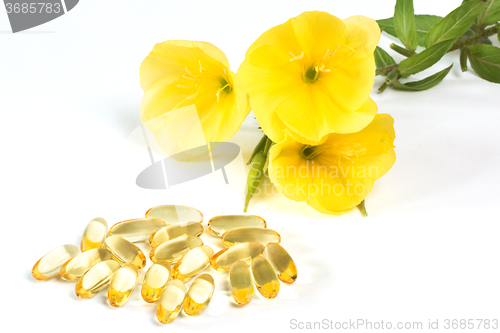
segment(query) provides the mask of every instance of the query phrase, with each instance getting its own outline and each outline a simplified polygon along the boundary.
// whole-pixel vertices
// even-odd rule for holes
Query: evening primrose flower
[[[140,81],[144,94],[141,105],[141,120],[146,127],[152,131],[159,146],[168,154],[173,153],[173,147],[180,151],[195,147],[200,144],[199,137],[204,142],[221,142],[226,141],[234,135],[250,111],[250,107],[246,94],[239,89],[234,83],[234,73],[230,71],[228,60],[222,51],[210,43],[198,41],[177,41],[170,40],[155,45],[152,51],[143,61],[140,68]]]
[[[245,58],[237,73],[237,79],[243,90],[248,93],[254,113],[265,134],[275,143],[284,140],[286,128],[291,137],[305,144],[317,144],[328,133],[350,133],[359,131],[372,121],[377,111],[377,106],[369,97],[374,82],[375,66],[373,53],[380,37],[380,29],[375,21],[363,16],[355,16],[342,20],[326,12],[313,11],[304,13],[264,32],[250,47],[246,53]]]
[[[393,125],[393,118],[387,114],[378,114],[370,124],[359,132],[348,134],[329,134],[321,144],[313,146],[295,141],[292,137],[287,135],[284,141],[276,144],[270,149],[269,164],[269,176],[274,185],[278,188],[283,195],[298,202],[305,202],[318,211],[327,214],[341,214],[361,203],[372,189],[375,181],[386,173],[393,165],[396,159],[393,143],[395,136]]]

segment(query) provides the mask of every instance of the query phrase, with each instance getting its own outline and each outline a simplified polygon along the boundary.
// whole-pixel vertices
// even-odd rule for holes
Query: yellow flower
[[[269,160],[269,176],[274,185],[287,197],[299,202],[305,202],[320,212],[328,214],[340,214],[360,204],[366,197],[373,187],[375,180],[383,176],[393,165],[396,159],[393,143],[395,136],[392,116],[385,114],[378,114],[370,124],[362,130],[356,133],[346,134],[329,134],[322,144],[314,146],[303,144],[294,140],[289,136],[271,148]]]
[[[302,143],[317,144],[327,133],[352,133],[360,130],[372,121],[377,111],[377,106],[369,97],[374,82],[375,68],[373,52],[380,37],[380,29],[375,21],[363,16],[353,16],[342,21],[329,13],[314,11],[304,13],[264,32],[249,48],[237,74],[237,79],[243,90],[249,94],[253,111],[264,132],[274,142],[281,142],[285,136],[284,130],[288,129],[291,136]]]
[[[230,71],[228,60],[222,51],[210,43],[197,41],[171,41],[156,44],[151,52],[143,61],[140,68],[140,81],[144,94],[141,105],[141,122],[154,133],[157,142],[166,153],[171,153],[196,147],[200,140],[208,142],[222,142],[227,140],[235,134],[248,114],[250,109],[246,94],[239,89],[234,83],[234,73]]]

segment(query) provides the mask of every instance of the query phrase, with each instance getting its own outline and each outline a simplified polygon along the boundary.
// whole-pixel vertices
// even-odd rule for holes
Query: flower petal
[[[178,86],[180,82],[176,81],[172,82],[168,77],[157,81],[146,90],[142,98],[140,111],[141,113],[141,121],[144,123],[171,110],[193,104],[193,100],[188,98],[196,93],[196,88],[183,88]],[[181,81],[181,83],[190,83]]]
[[[257,119],[263,130],[272,141],[277,142],[284,140],[284,132],[285,127],[281,121],[276,115],[275,110],[282,102],[292,96],[294,87],[303,83],[300,73],[301,69],[299,62],[289,62],[290,55],[275,47],[269,46],[261,46],[250,55],[242,64],[238,70],[237,75],[236,83],[250,96],[252,108]]]
[[[272,182],[284,196],[298,202],[303,202],[307,201],[307,189],[312,181],[307,177],[300,177],[300,171],[308,175],[308,166],[307,161],[302,158],[299,154],[303,145],[295,141],[291,138],[287,136],[283,141],[272,146],[269,152],[269,176]]]
[[[282,102],[277,109],[276,112],[285,125],[301,137],[305,138],[304,143],[308,144],[321,142],[322,137],[330,133],[350,133],[359,131],[372,121],[376,113],[378,108],[371,98],[368,98],[362,106],[357,110],[353,111],[342,107],[336,104],[325,91],[317,89],[311,85],[306,85],[302,89],[298,88],[293,91],[293,97],[287,99]]]
[[[343,20],[346,26],[345,35],[347,44],[356,51],[356,57],[363,58],[361,57],[372,56],[375,49],[379,42],[381,34],[380,28],[376,21],[368,17],[357,15],[359,16],[352,16]]]
[[[144,91],[152,84],[159,79],[169,79],[173,81],[186,74],[186,67],[194,73],[199,72],[201,66],[200,61],[206,66],[206,64],[215,60],[229,69],[229,65],[227,59],[220,49],[211,44],[206,42],[188,41],[164,41],[164,42],[156,44],[150,54],[141,62],[140,73],[141,86]]]
[[[346,29],[345,24],[338,18],[326,12],[314,11],[305,12],[296,17],[290,19],[286,22],[270,29],[263,33],[248,49],[245,56],[247,57],[261,46],[273,46],[283,50],[289,55],[289,60],[293,55],[298,56],[303,52],[309,60],[313,60],[320,59],[325,56],[327,50],[331,51],[339,45],[343,38],[342,32]]]
[[[373,55],[360,58],[353,56],[353,52],[346,46],[342,46],[337,53],[325,62],[325,65],[330,71],[322,73],[317,83],[321,84],[323,88],[337,103],[350,110],[356,110],[362,106],[370,94],[373,87],[375,75],[375,63]]]

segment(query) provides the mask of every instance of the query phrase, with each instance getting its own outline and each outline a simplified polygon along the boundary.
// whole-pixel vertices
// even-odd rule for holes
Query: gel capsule
[[[130,297],[130,295],[136,284],[138,277],[138,271],[137,267],[131,264],[128,264],[123,266],[116,271],[111,278],[110,283],[108,290],[108,301],[111,306],[116,307],[121,307],[127,302]]]
[[[162,293],[164,285],[170,280],[171,274],[171,268],[169,263],[165,261],[158,261],[152,264],[146,273],[144,279],[141,290],[142,297],[145,301],[149,303],[153,303],[157,301],[160,297]]]
[[[42,281],[47,280],[59,274],[61,268],[64,264],[66,262],[80,253],[79,249],[76,246],[67,244],[58,247],[48,253],[38,260],[33,267],[32,272],[32,276],[36,279]]]
[[[281,239],[280,235],[275,231],[270,229],[254,227],[247,227],[245,228],[239,228],[230,230],[224,233],[222,237],[223,243],[227,246],[231,246],[245,242],[255,241],[260,243],[265,246],[269,243],[279,243]]]
[[[138,219],[133,219],[120,222],[112,226],[109,231],[109,236],[119,236],[132,242],[148,241],[149,237],[158,230],[163,227],[167,225],[163,220],[156,218],[140,218]]]
[[[222,236],[226,231],[238,228],[247,227],[254,227],[265,228],[267,227],[266,222],[263,218],[253,215],[220,215],[212,218],[208,223],[208,228],[214,235],[218,236]]]
[[[210,260],[214,253],[213,249],[206,245],[202,245],[191,250],[185,255],[176,263],[172,269],[172,279],[178,279],[184,282],[188,281],[189,279],[205,270],[210,264]]]
[[[246,262],[239,260],[232,265],[229,272],[229,277],[231,286],[231,290],[232,296],[236,303],[240,305],[245,305],[249,303],[253,297],[254,291],[253,281],[251,271],[249,266]]]
[[[76,295],[80,298],[91,298],[98,292],[107,286],[111,278],[116,271],[120,268],[120,264],[114,260],[107,260],[97,264],[84,274],[78,281],[76,285],[75,290]]]
[[[81,241],[80,247],[82,252],[84,252],[93,249],[102,247],[102,246],[107,235],[107,231],[108,227],[105,219],[98,217],[89,222],[89,223],[84,231]]]
[[[161,219],[165,221],[168,225],[181,222],[195,221],[194,222],[203,223],[203,214],[196,209],[188,206],[176,205],[159,205],[161,206],[156,206],[150,209],[146,212],[146,217],[152,217]]]
[[[203,228],[202,224],[197,222],[190,221],[188,222],[183,222],[170,225],[162,228],[157,231],[149,237],[149,242],[152,247],[155,247],[167,241],[183,236],[189,235],[198,237],[203,234]]]
[[[254,259],[251,264],[251,268],[254,281],[257,288],[261,295],[268,299],[274,298],[277,296],[280,288],[280,284],[276,273],[272,265],[263,257],[259,256]]]
[[[103,261],[112,259],[111,253],[108,249],[104,248],[95,248],[82,253],[75,257],[69,260],[61,267],[60,272],[62,278],[66,280],[77,280],[91,268],[98,263]]]
[[[111,236],[105,239],[105,246],[111,253],[114,259],[118,261],[122,265],[130,263],[134,264],[138,269],[142,269],[146,264],[146,260],[145,256],[141,250],[136,246],[132,243],[118,236]]]
[[[264,256],[271,264],[274,268],[280,280],[285,283],[290,284],[296,281],[297,277],[297,269],[295,264],[291,257],[287,252],[281,245],[274,243],[269,243],[265,248],[264,252]]]
[[[159,322],[165,324],[172,322],[178,315],[180,311],[184,301],[186,294],[186,289],[183,283],[179,280],[170,280],[165,286],[162,294],[158,302],[156,312],[156,316]]]
[[[263,253],[265,247],[261,244],[256,242],[249,242],[245,243],[242,243],[222,250],[216,253],[212,258],[210,262],[213,269],[220,271],[229,271],[232,264],[239,260],[242,260],[246,262],[250,262],[254,258],[258,256]]]
[[[211,299],[213,295],[215,287],[214,281],[213,277],[209,274],[205,273],[198,276],[192,283],[186,296],[183,305],[183,309],[186,315],[194,316],[197,315],[204,311]]]
[[[159,260],[164,260],[171,263],[177,261],[188,252],[192,249],[199,246],[203,245],[203,241],[199,238],[194,236],[181,236],[181,237],[171,240],[161,244],[155,248],[151,251],[150,256],[151,261],[155,262]]]

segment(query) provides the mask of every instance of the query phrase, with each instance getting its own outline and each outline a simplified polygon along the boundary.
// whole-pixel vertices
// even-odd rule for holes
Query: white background
[[[139,109],[142,93],[139,83],[139,65],[155,43],[169,39],[206,40],[224,50],[235,72],[248,46],[264,31],[306,10],[325,10],[341,18],[361,14],[378,19],[392,16],[395,1],[151,1],[83,0],[69,13],[53,21],[22,33],[12,34],[5,11],[0,8],[1,212],[1,326],[16,330],[83,332],[98,330],[104,332],[153,330],[165,327],[156,322],[154,308],[141,300],[138,287],[125,307],[116,310],[106,304],[106,291],[89,300],[79,300],[74,294],[74,284],[57,278],[39,283],[31,277],[31,267],[44,254],[62,243],[79,244],[81,233],[90,219],[102,215],[110,225],[122,220],[142,216],[147,209],[158,204],[185,204],[201,209],[207,221],[216,215],[242,212],[244,176],[230,177],[230,185],[224,185],[221,172],[164,190],[144,190],[134,184],[137,174],[150,164],[146,148],[130,135],[140,126]],[[300,275],[295,285],[283,286],[278,298],[268,301],[257,295],[249,305],[241,308],[232,304],[225,274],[213,273],[218,283],[213,301],[202,315],[193,318],[182,315],[166,328],[172,331],[194,330],[271,332],[290,330],[290,321],[349,320],[364,319],[374,322],[422,321],[426,328],[428,320],[463,319],[500,319],[500,230],[498,214],[500,175],[500,126],[499,85],[483,81],[471,72],[460,72],[457,53],[448,56],[420,78],[454,63],[454,67],[443,83],[429,91],[410,94],[389,89],[381,95],[375,92],[383,80],[378,76],[372,95],[381,111],[395,117],[397,163],[379,182],[366,200],[370,218],[362,218],[356,209],[340,217],[323,216],[304,204],[298,204],[278,195],[254,197],[249,212],[266,218],[269,227],[282,234],[282,244],[296,260]],[[245,161],[261,135],[251,114],[232,141],[240,144]],[[460,1],[415,1],[416,13],[444,15],[458,5]],[[215,237],[203,236],[207,243],[221,248]],[[387,47],[393,40],[385,35],[380,44]]]

